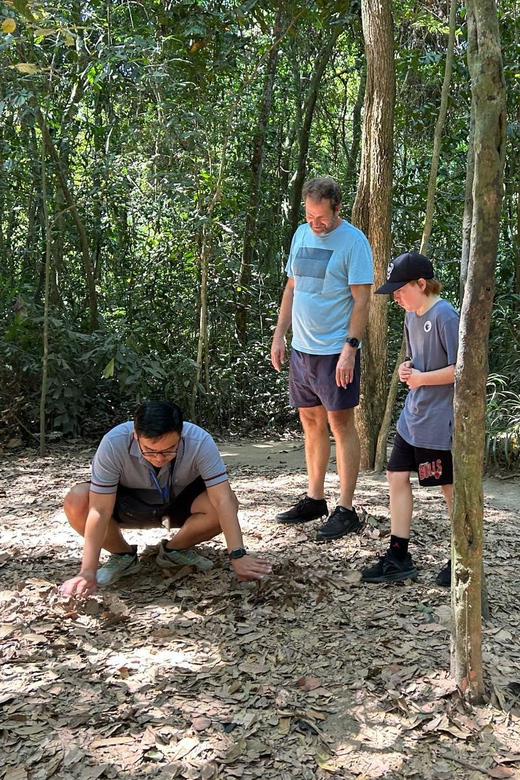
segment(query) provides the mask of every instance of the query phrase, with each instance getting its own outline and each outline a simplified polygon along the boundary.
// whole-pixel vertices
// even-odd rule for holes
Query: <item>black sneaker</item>
[[[408,552],[403,561],[399,560],[393,556],[389,549],[384,556],[380,557],[377,563],[373,566],[362,571],[362,582],[376,583],[393,582],[408,579],[416,580],[418,576],[418,572],[414,565],[410,554]]]
[[[342,506],[338,505],[330,515],[325,523],[317,532],[317,540],[322,541],[335,540],[349,533],[354,533],[358,532],[362,529],[363,525],[354,509],[350,510]]]
[[[451,587],[451,558],[444,567],[439,573],[436,578],[436,583],[441,586],[447,587]]]
[[[328,511],[325,499],[318,500],[305,496],[292,508],[276,515],[277,522],[285,524],[294,524],[306,522],[326,516]]]

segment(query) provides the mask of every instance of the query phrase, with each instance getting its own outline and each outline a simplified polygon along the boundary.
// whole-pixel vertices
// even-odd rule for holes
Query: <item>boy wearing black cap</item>
[[[455,365],[457,358],[459,317],[452,305],[440,297],[441,283],[435,279],[432,265],[429,259],[415,252],[407,252],[396,258],[388,267],[387,282],[374,292],[378,294],[392,293],[396,303],[405,309],[405,334],[408,358],[399,366],[399,378],[408,385],[409,390],[397,426],[397,432],[387,469],[390,499],[391,533],[389,549],[374,566],[362,570],[362,580],[370,583],[391,582],[406,579],[416,579],[418,574],[408,549],[413,503],[410,474],[416,470],[421,486],[440,486],[445,498],[449,516],[452,508],[453,476],[451,449],[453,418],[453,394]],[[437,584],[450,585],[452,564],[448,563],[437,577]]]

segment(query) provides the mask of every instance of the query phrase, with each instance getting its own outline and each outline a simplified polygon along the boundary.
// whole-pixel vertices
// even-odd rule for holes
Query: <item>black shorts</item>
[[[150,505],[138,498],[133,490],[122,486],[118,487],[113,515],[114,519],[122,526],[136,528],[160,527],[164,525],[163,518],[169,517],[169,526],[180,528],[192,513],[191,508],[194,500],[207,489],[204,480],[199,476],[182,490],[180,494],[167,504],[163,505]]]
[[[419,482],[420,486],[453,485],[453,467],[451,451],[415,447],[407,442],[397,433],[395,437],[387,470],[391,472],[410,472],[414,471],[418,473]]]
[[[340,387],[336,384],[336,366],[340,355],[314,355],[305,353],[292,349],[290,360],[289,383],[290,405],[295,408],[310,408],[322,405],[327,411],[340,411],[355,407],[359,404],[360,382],[360,349],[357,350],[353,380],[346,388]]]

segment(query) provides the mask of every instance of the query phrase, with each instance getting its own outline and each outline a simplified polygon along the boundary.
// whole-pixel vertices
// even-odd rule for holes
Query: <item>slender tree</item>
[[[361,169],[357,193],[352,212],[352,220],[368,237],[374,255],[374,281],[376,286],[381,285],[385,278],[391,244],[390,222],[391,217],[393,144],[393,128],[395,97],[395,80],[393,27],[390,0],[362,0],[362,17],[367,67],[367,74],[364,111]],[[361,443],[361,469],[373,468],[377,438],[384,412],[386,393],[386,362],[387,300],[382,296],[374,296],[368,325],[364,336],[362,353],[363,385],[357,420]]]
[[[457,5],[457,0],[451,0],[449,14],[449,31],[444,74],[439,111],[434,132],[433,147],[427,193],[425,218],[420,248],[421,254],[427,254],[433,221],[437,176],[441,152],[441,144],[446,118],[453,60]],[[406,344],[403,332],[403,337],[390,382],[388,390],[383,420],[378,434],[374,467],[374,471],[382,471],[385,462],[388,437],[399,381],[398,370],[405,357]]]
[[[286,240],[286,249],[288,251],[292,237],[298,226],[300,218],[300,208],[302,191],[306,173],[307,159],[312,123],[320,84],[335,47],[337,39],[342,31],[341,25],[337,24],[331,33],[320,53],[313,71],[305,101],[301,127],[298,142],[298,156],[295,175],[290,194],[290,206],[288,220],[288,230]]]
[[[51,257],[51,234],[47,202],[47,182],[45,141],[42,136],[41,151],[41,189],[45,242],[44,302],[43,331],[43,345],[40,402],[40,444],[39,451],[41,456],[45,455],[46,437],[46,400],[48,385],[49,343],[49,313],[50,291]]]
[[[247,320],[249,289],[251,278],[251,267],[255,245],[257,241],[257,222],[265,139],[272,101],[273,87],[279,54],[282,10],[280,6],[275,19],[273,36],[275,43],[270,49],[256,129],[253,139],[253,147],[250,165],[251,169],[251,184],[245,222],[243,247],[241,263],[238,280],[237,306],[235,316],[235,326],[238,339],[242,345],[246,345],[247,335]]]
[[[468,63],[471,79],[474,125],[473,143],[474,147],[473,203],[467,280],[461,314],[460,344],[455,383],[453,456],[454,466],[454,491],[452,549],[453,570],[452,577],[452,673],[460,687],[472,702],[480,702],[484,690],[481,647],[481,603],[483,512],[482,474],[485,445],[486,384],[488,371],[488,340],[494,290],[494,278],[502,197],[505,147],[506,105],[497,9],[494,0],[470,0],[467,4],[468,34]]]

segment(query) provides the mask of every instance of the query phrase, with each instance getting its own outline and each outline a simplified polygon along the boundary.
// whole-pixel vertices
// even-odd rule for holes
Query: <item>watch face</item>
[[[348,343],[353,347],[358,347],[359,343],[359,341],[357,338],[353,337],[347,339]]]
[[[236,548],[238,549],[233,549],[229,554],[230,558],[233,559],[237,559],[247,555],[247,553],[245,549],[241,548]]]

